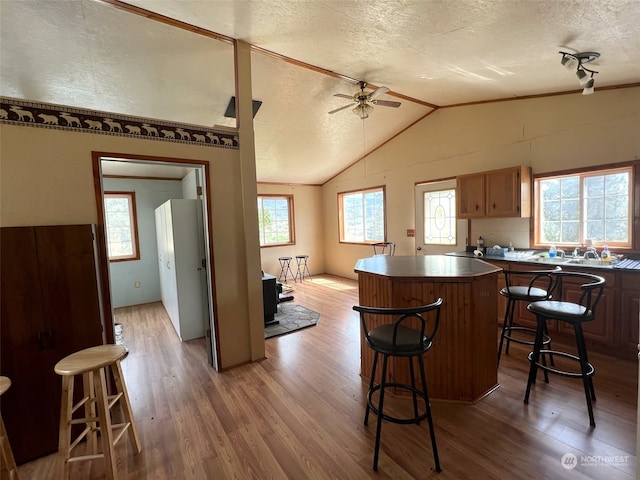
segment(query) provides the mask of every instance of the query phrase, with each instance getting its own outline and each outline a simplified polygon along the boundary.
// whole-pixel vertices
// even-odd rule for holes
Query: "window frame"
[[[553,243],[559,248],[564,247],[571,248],[584,246],[586,240],[583,236],[583,225],[584,221],[583,214],[584,201],[583,190],[583,182],[586,177],[602,176],[614,173],[627,172],[629,176],[628,196],[629,200],[628,215],[628,242],[594,241],[592,246],[601,247],[606,244],[620,250],[632,250],[638,242],[638,230],[634,223],[634,213],[638,206],[638,202],[640,183],[638,162],[603,165],[579,169],[537,174],[533,176],[533,198],[534,210],[531,220],[531,237],[530,241],[534,248],[548,248],[552,243],[541,243],[541,224],[540,220],[541,210],[540,181],[556,178],[578,176],[580,183],[580,241],[571,243]]]
[[[140,260],[139,234],[137,218],[136,200],[135,191],[105,191],[103,200],[104,206],[105,227],[106,239],[106,249],[109,263],[112,263],[128,261],[135,261]],[[133,251],[133,255],[112,257],[109,253],[109,228],[107,206],[107,197],[116,198],[126,198],[128,202],[129,208],[130,225]]]
[[[338,219],[338,240],[340,244],[359,245],[370,245],[377,242],[387,242],[387,212],[386,189],[385,184],[371,187],[340,192],[337,195]],[[344,196],[359,193],[364,195],[368,193],[375,193],[382,192],[383,212],[383,239],[366,239],[361,242],[348,241],[344,239],[344,234],[345,230],[344,225],[343,200]]]
[[[257,194],[257,199],[258,203],[263,198],[267,198],[286,199],[288,208],[289,238],[289,242],[272,243],[264,244],[260,243],[260,248],[269,248],[282,246],[295,245],[295,236],[294,195],[290,194]],[[260,216],[260,209],[258,206],[258,216]],[[258,231],[260,228],[260,224],[258,221]],[[259,242],[261,237],[259,230]]]

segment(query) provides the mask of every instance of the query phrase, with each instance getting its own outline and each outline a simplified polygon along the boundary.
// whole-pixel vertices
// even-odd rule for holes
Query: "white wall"
[[[157,247],[154,212],[156,208],[169,199],[182,198],[182,182],[167,180],[144,180],[105,178],[103,182],[104,191],[110,191],[135,192],[137,220],[139,238],[140,260],[114,262],[110,262],[110,282],[113,308],[148,303],[161,300],[157,255]],[[140,282],[140,288],[135,288],[135,282]]]
[[[323,186],[324,241],[327,273],[354,278],[353,267],[358,258],[370,256],[370,246],[342,245],[338,243],[337,193],[377,185],[386,185],[387,212],[387,238],[397,244],[396,255],[414,255],[414,239],[406,237],[406,230],[415,227],[413,196],[415,183],[518,165],[532,166],[533,174],[575,168],[636,160],[640,158],[640,87],[596,92],[593,96],[571,94],[440,109]],[[524,247],[529,222],[522,220],[493,223],[488,220],[474,220],[472,226],[472,241],[480,234],[486,236],[494,232],[500,242],[512,239],[517,247]]]

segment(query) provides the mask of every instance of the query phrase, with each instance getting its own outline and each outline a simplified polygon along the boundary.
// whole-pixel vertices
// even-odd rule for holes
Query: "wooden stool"
[[[91,460],[101,458],[105,458],[105,477],[110,480],[116,478],[116,462],[114,446],[127,431],[135,454],[141,453],[141,447],[133,416],[120,362],[128,353],[126,347],[119,345],[101,345],[82,350],[72,354],[59,361],[55,366],[54,371],[62,377],[62,394],[59,441],[60,468],[64,471],[62,478],[69,479],[69,463],[76,461]],[[84,393],[83,399],[73,404],[74,376],[82,374]],[[119,401],[124,417],[124,423],[112,424],[110,409]],[[85,436],[90,454],[72,457],[71,452]],[[107,395],[106,370],[109,366],[117,387],[115,395]],[[71,427],[75,424],[86,424],[84,429],[71,443]],[[84,418],[73,418],[73,414],[84,405]],[[100,434],[102,452],[98,453],[97,430]]]
[[[18,480],[18,475],[17,468],[7,435],[2,417],[0,415],[0,442],[2,466],[1,465],[0,470],[6,470],[8,473],[8,478],[12,480]],[[0,376],[0,395],[4,394],[11,386],[11,381],[8,377]],[[5,478],[3,474],[1,478]]]

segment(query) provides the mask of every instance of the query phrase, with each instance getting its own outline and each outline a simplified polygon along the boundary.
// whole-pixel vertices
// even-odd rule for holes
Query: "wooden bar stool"
[[[59,441],[60,468],[65,479],[69,478],[69,466],[71,462],[105,458],[105,478],[110,480],[117,478],[116,469],[115,445],[127,431],[133,449],[136,454],[141,452],[140,442],[135,424],[120,362],[128,353],[126,347],[119,345],[101,345],[82,350],[65,357],[56,364],[54,369],[56,373],[62,376],[62,394]],[[84,394],[83,398],[74,405],[73,398],[75,375],[82,375]],[[113,425],[110,409],[119,402],[125,422]],[[86,436],[89,454],[71,457],[71,452]],[[117,390],[114,395],[107,395],[106,368],[111,370]],[[85,429],[71,442],[71,427],[76,424],[85,424]],[[84,418],[73,418],[74,413],[84,406]],[[97,431],[100,431],[100,442],[103,451],[98,452],[98,444]]]
[[[6,470],[9,479],[14,480],[18,480],[18,473],[16,464],[8,438],[2,417],[0,415],[0,442],[2,466],[1,465],[0,470]],[[0,395],[4,394],[11,386],[11,381],[8,377],[0,376]],[[1,471],[2,478],[5,478]]]

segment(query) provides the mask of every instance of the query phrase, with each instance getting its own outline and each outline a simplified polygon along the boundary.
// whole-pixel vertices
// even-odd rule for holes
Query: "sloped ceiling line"
[[[198,126],[122,115],[118,114],[81,109],[64,106],[24,101],[0,97],[0,123],[45,128],[68,130],[129,137],[160,141],[193,144],[211,147],[239,149],[239,143],[237,133]]]

